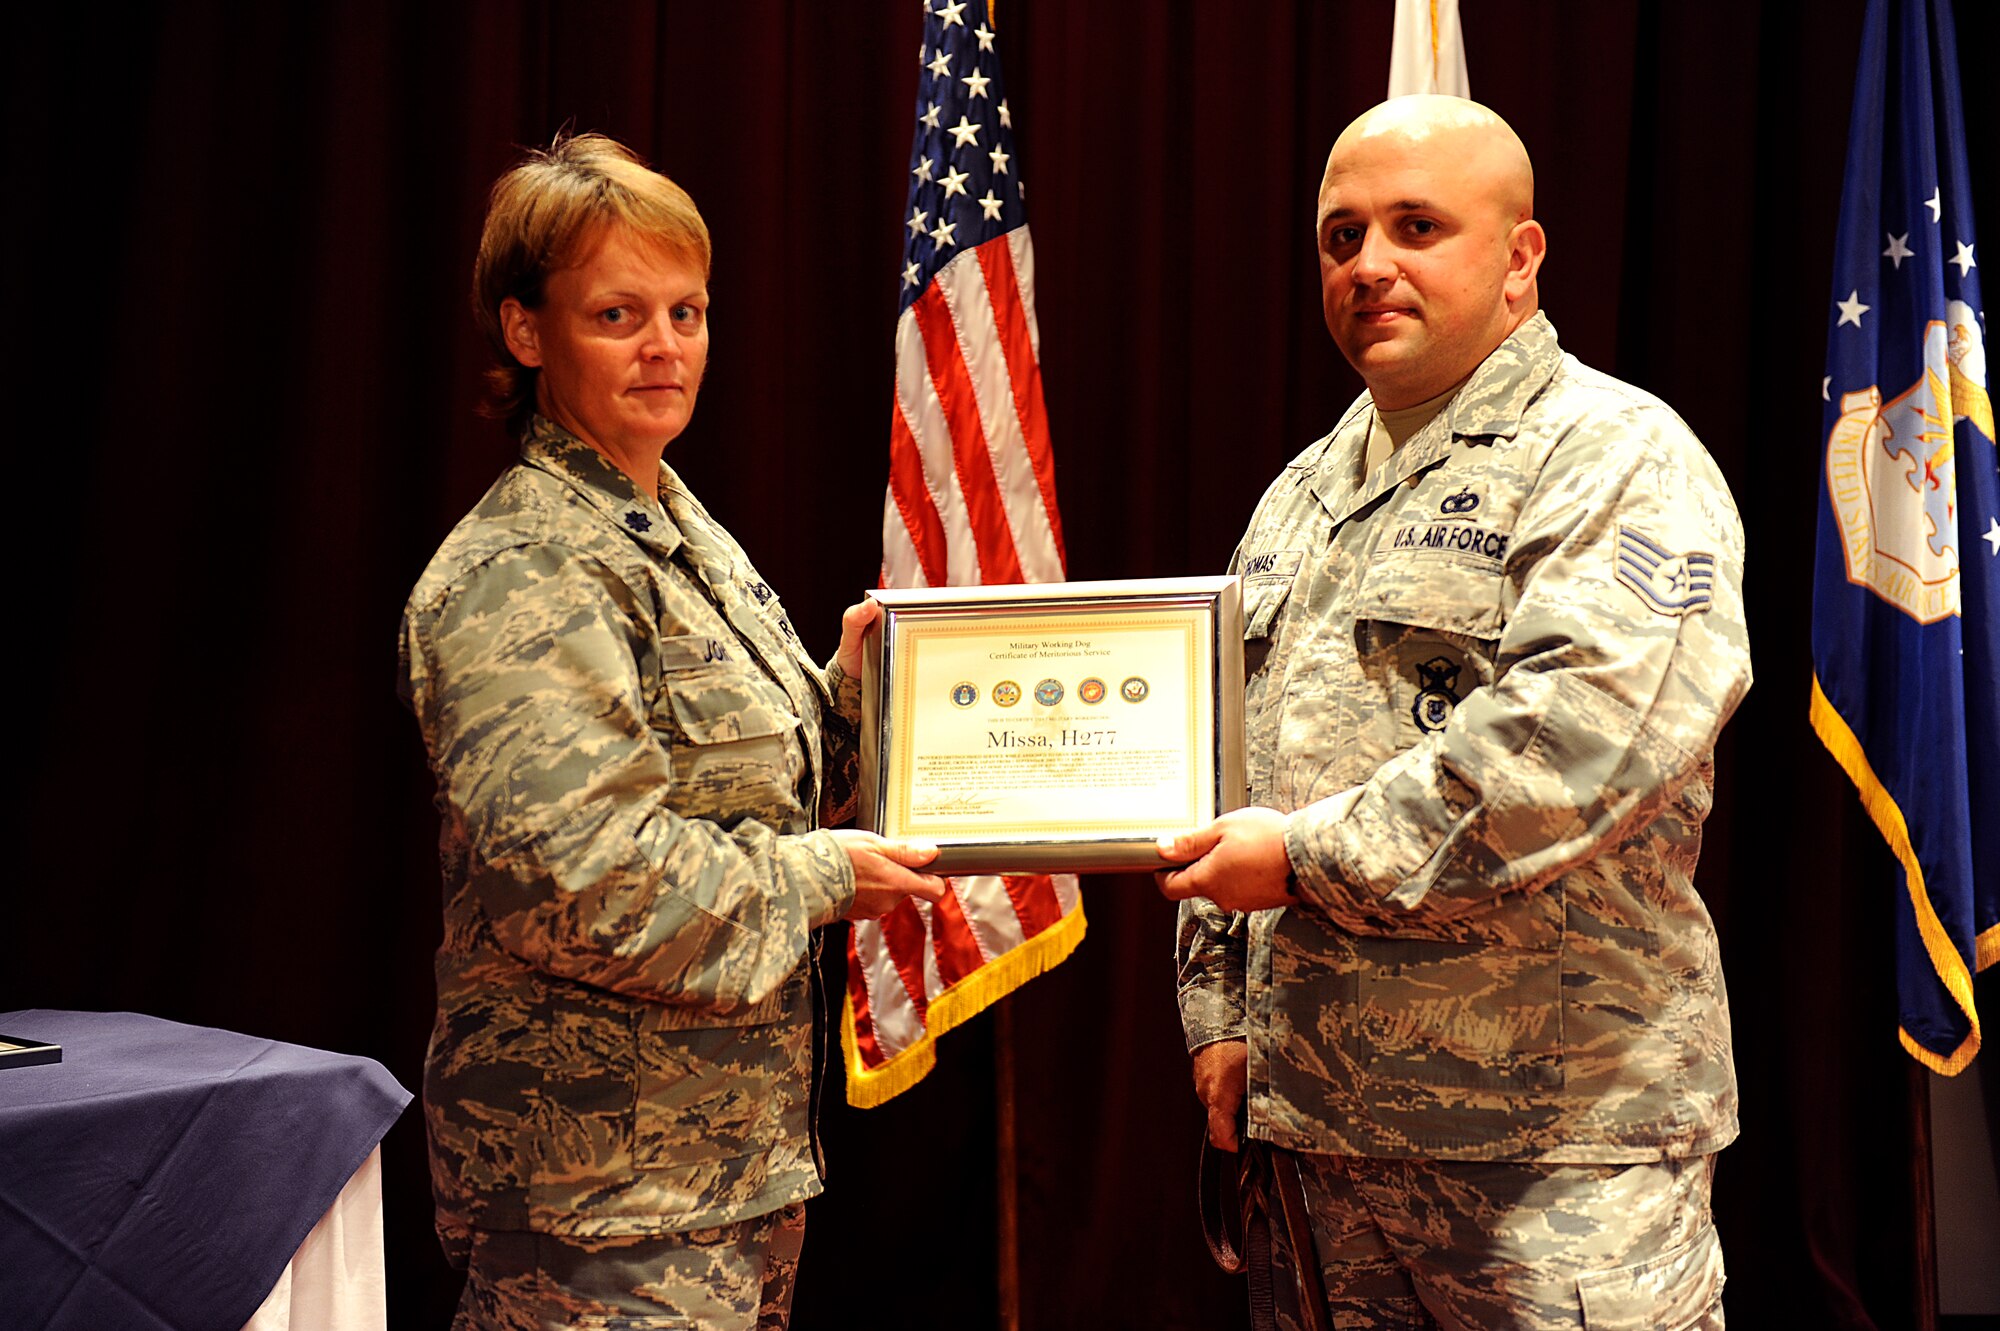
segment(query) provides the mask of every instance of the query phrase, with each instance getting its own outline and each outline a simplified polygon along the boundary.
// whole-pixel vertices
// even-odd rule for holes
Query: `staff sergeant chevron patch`
[[[1711,602],[1715,569],[1715,555],[1703,551],[1678,554],[1664,548],[1638,532],[1622,526],[1618,530],[1616,576],[1652,610],[1665,616],[1679,616],[1707,610]]]

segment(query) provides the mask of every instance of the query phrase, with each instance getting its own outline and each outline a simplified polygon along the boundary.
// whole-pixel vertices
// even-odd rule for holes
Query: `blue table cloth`
[[[61,1044],[61,1064],[0,1068],[0,1325],[100,1331],[237,1331],[260,1305],[300,1243],[412,1098],[376,1061],[133,1014],[27,1010],[0,1014],[0,1034]]]

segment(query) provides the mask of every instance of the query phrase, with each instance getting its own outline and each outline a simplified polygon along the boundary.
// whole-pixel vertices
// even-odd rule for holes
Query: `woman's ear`
[[[541,363],[536,312],[529,310],[517,298],[507,297],[501,304],[499,313],[502,332],[509,353],[524,367],[539,368]]]

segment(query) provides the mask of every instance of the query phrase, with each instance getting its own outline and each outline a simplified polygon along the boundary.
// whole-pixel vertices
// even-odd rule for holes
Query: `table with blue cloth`
[[[376,1061],[138,1015],[29,1009],[0,1014],[0,1035],[61,1045],[60,1063],[0,1068],[0,1319],[8,1328],[119,1328],[123,1331],[236,1331],[258,1310],[306,1238],[412,1097]]]

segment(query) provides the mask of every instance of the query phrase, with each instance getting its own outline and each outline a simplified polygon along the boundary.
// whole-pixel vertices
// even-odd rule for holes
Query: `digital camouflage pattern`
[[[1190,1048],[1248,1035],[1250,1134],[1296,1150],[1376,1157],[1610,1163],[1708,1154],[1733,1139],[1738,1126],[1727,1005],[1713,925],[1691,882],[1711,794],[1713,744],[1752,678],[1742,605],[1743,533],[1725,481],[1685,424],[1664,403],[1564,356],[1547,318],[1536,314],[1490,356],[1442,411],[1365,479],[1359,475],[1371,412],[1365,395],[1330,435],[1307,448],[1269,488],[1231,565],[1245,578],[1248,763],[1251,801],[1290,813],[1286,838],[1303,905],[1240,916],[1197,900],[1182,905],[1179,945],[1182,1014]]]
[[[1530,1331],[1721,1331],[1724,1265],[1710,1207],[1713,1157],[1600,1166],[1364,1159],[1299,1154],[1303,1188],[1328,1286],[1330,1320],[1343,1331],[1436,1331],[1440,1327],[1504,1327]],[[1290,1268],[1276,1271],[1282,1289]]]
[[[751,1220],[656,1238],[593,1239],[520,1231],[478,1233],[453,1331],[665,1331],[669,1328],[700,1328],[704,1331],[763,1331],[787,1326],[805,1228],[805,1209],[802,1201]]]
[[[848,857],[819,825],[845,816],[853,791],[858,681],[827,677],[805,657],[781,608],[739,547],[663,465],[657,501],[586,444],[539,417],[524,436],[520,458],[449,535],[409,597],[402,633],[403,696],[417,716],[438,784],[445,925],[436,965],[439,1008],[427,1058],[424,1098],[441,1235],[462,1256],[470,1229],[532,1229],[593,1236],[653,1234],[739,1221],[820,1191],[810,1132],[812,930],[843,915],[855,891]]]

